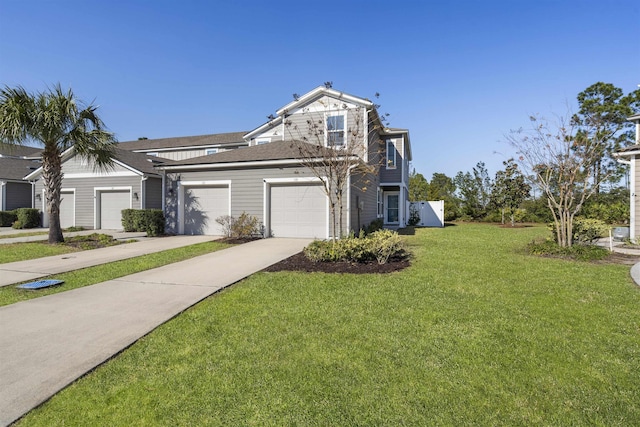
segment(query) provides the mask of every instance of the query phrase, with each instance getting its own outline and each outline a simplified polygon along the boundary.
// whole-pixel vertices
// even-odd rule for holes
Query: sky
[[[291,101],[293,93],[303,94],[330,80],[335,89],[372,100],[377,92],[380,113],[389,113],[390,126],[410,129],[414,169],[429,179],[436,171],[452,177],[459,171],[468,172],[481,160],[493,175],[514,152],[504,138],[511,130],[526,126],[532,113],[550,117],[576,107],[576,94],[598,81],[611,83],[629,93],[640,85],[640,0],[542,0],[386,1],[370,0],[280,1],[114,0],[97,2],[82,0],[0,0],[0,86],[22,86],[30,91],[42,91],[58,83],[73,90],[79,99],[99,105],[98,114],[120,141],[242,131],[256,128],[278,109]]]

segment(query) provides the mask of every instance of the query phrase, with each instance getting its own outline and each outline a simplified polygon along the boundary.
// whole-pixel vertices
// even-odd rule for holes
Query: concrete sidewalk
[[[311,240],[305,239],[270,238],[256,241],[115,280],[14,304],[0,308],[0,425],[10,424],[75,380],[121,351],[155,328],[213,293],[302,250]]]
[[[80,269],[148,254],[195,244],[216,239],[212,236],[181,236],[176,236],[153,238],[146,238],[141,241],[103,248],[83,251],[10,263],[0,264],[0,287],[35,279],[41,278],[46,276]]]
[[[0,230],[0,236],[4,236],[0,241],[0,245],[5,244],[31,242],[48,241],[48,228],[26,229],[15,230],[11,228],[3,227]],[[63,232],[64,238],[82,235],[89,235],[94,233],[107,234],[118,240],[133,239],[141,239],[146,238],[146,232],[126,232],[119,230],[97,229],[70,232]],[[43,232],[44,234],[29,236],[20,236],[34,232]],[[13,236],[11,237],[4,237],[6,236]]]

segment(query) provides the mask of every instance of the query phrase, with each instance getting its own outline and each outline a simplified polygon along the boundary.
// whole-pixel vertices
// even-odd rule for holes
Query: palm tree
[[[75,154],[88,161],[97,170],[107,170],[113,167],[112,155],[116,141],[113,134],[106,130],[102,121],[96,113],[97,107],[91,104],[86,105],[77,99],[71,90],[65,92],[59,84],[45,92],[29,93],[22,87],[11,88],[7,86],[0,91],[0,144],[9,146],[24,145],[28,143],[35,143],[43,147],[42,156],[42,173],[46,202],[46,211],[49,216],[49,243],[56,243],[64,241],[60,224],[60,200],[63,175],[62,170],[62,154],[72,147]]]

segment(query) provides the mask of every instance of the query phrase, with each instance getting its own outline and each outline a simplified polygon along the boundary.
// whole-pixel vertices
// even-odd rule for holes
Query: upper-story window
[[[211,149],[206,149],[205,151],[206,155],[208,155],[218,153],[218,148],[209,148]]]
[[[344,147],[345,145],[345,114],[331,114],[326,116],[326,123],[327,127],[326,132],[326,142],[327,146]]]
[[[150,156],[158,157],[156,156],[158,156],[158,152],[147,152],[146,154]]]
[[[396,169],[397,165],[396,158],[396,148],[392,140],[387,140],[386,143],[386,168],[389,169]]]
[[[271,139],[269,138],[259,138],[261,139],[256,139],[256,145],[261,145],[266,144],[271,142]]]

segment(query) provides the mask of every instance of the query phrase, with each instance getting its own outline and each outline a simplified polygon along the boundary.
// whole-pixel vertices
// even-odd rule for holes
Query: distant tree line
[[[562,246],[572,246],[573,221],[580,218],[596,219],[609,224],[626,224],[629,219],[629,189],[621,181],[627,172],[625,166],[615,161],[613,153],[634,143],[633,126],[626,118],[640,112],[640,89],[625,95],[622,90],[611,84],[599,82],[590,86],[577,96],[579,111],[575,114],[569,114],[552,124],[540,117],[531,117],[531,128],[525,131],[521,129],[511,132],[505,139],[517,150],[517,157],[503,161],[503,168],[491,176],[482,160],[470,171],[460,171],[453,178],[441,173],[434,173],[430,181],[414,170],[410,175],[409,194],[410,201],[427,200],[444,200],[446,221],[460,220],[465,221],[510,222],[513,226],[517,222],[536,222],[553,223],[557,242]]]

